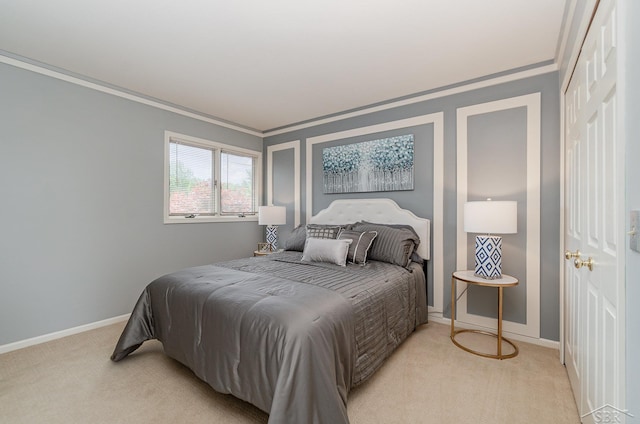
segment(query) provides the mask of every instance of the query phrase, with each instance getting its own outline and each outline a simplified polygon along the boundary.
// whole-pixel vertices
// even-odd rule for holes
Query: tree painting
[[[363,192],[413,190],[414,162],[414,134],[405,135],[333,147],[323,148],[323,181],[325,194]]]

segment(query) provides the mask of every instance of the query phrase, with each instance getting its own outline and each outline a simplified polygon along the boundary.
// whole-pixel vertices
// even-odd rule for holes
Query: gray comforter
[[[427,313],[424,275],[416,264],[416,272],[381,262],[369,262],[366,266],[352,265],[343,267],[322,263],[302,263],[300,252],[285,252],[258,258],[251,258],[186,269],[157,279],[146,287],[139,299],[111,357],[115,361],[121,360],[140,346],[147,339],[161,340],[166,354],[188,366],[195,374],[219,392],[232,394],[269,413],[269,423],[348,423],[346,403],[349,390],[364,381],[380,367],[387,356],[420,324],[426,322]]]

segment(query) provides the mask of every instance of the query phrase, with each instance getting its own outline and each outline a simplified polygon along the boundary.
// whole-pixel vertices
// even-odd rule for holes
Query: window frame
[[[163,212],[165,224],[184,223],[225,222],[252,221],[258,221],[257,209],[262,198],[262,152],[186,135],[170,131],[165,131],[164,138],[164,199]],[[214,195],[214,215],[198,215],[193,218],[187,218],[183,215],[170,215],[169,211],[170,167],[170,145],[172,141],[180,141],[193,146],[214,150],[214,178],[215,182]],[[253,194],[256,211],[252,214],[243,215],[229,214],[221,215],[221,170],[220,155],[222,151],[227,153],[254,157],[254,167],[253,171],[254,185]]]

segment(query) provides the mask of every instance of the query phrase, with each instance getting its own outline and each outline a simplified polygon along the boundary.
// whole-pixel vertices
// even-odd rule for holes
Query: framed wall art
[[[323,190],[325,194],[366,192],[414,190],[414,138],[412,134],[374,140],[325,148],[322,152],[323,162]]]

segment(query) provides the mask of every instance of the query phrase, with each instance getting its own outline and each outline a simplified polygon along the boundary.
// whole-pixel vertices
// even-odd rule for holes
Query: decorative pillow
[[[343,226],[335,225],[306,224],[306,238],[336,239],[338,235]]]
[[[416,243],[415,247],[417,250],[417,248],[420,243],[420,237],[412,226],[407,224],[386,224],[374,223],[366,221],[361,221],[358,223],[365,224],[377,225],[398,229],[406,229],[410,231],[415,237]]]
[[[424,260],[418,253],[414,251],[411,256],[410,258],[410,262],[414,262],[420,265],[424,265]]]
[[[310,237],[306,240],[302,258],[302,261],[317,262],[327,262],[342,266],[346,266],[346,260],[351,240],[324,239]]]
[[[352,224],[340,225],[331,225],[310,224],[306,225],[300,225],[293,230],[283,244],[284,250],[294,251],[298,251],[302,252],[304,249],[305,243],[307,236],[307,227],[310,227],[314,237],[319,239],[318,234],[328,233],[329,234],[335,234],[337,237],[337,232],[335,232],[335,228],[341,229],[350,228]]]
[[[338,240],[351,240],[352,242],[349,247],[347,260],[356,264],[362,264],[366,263],[367,255],[372,244],[378,233],[374,231],[364,231],[364,232],[349,230],[341,230],[338,236]]]
[[[387,262],[401,266],[406,268],[410,263],[412,254],[420,241],[415,231],[404,226],[397,226],[364,222],[360,222],[353,225],[353,231],[373,231],[377,232],[377,236],[369,252],[369,259]]]
[[[284,249],[291,251],[303,251],[306,239],[306,228],[304,225],[300,225],[294,229],[286,240],[284,244]]]

